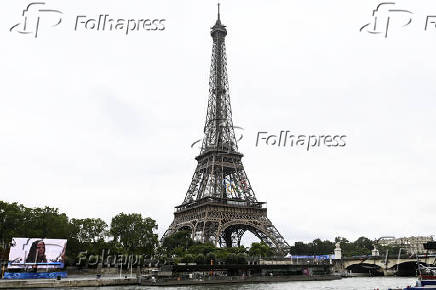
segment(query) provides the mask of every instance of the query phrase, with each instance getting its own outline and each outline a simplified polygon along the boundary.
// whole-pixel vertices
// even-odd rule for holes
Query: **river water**
[[[79,289],[88,290],[92,289],[99,290],[114,290],[118,289],[127,290],[160,290],[164,289],[171,290],[217,290],[226,289],[249,290],[261,290],[265,289],[272,290],[280,290],[278,289],[293,290],[307,289],[314,290],[322,290],[337,289],[342,290],[365,289],[371,290],[378,289],[402,289],[410,285],[415,285],[416,278],[412,277],[356,277],[354,278],[345,278],[340,280],[328,281],[315,281],[293,282],[282,282],[270,283],[248,284],[218,285],[202,285],[194,286],[172,287],[157,287],[135,286],[113,287],[85,287]]]

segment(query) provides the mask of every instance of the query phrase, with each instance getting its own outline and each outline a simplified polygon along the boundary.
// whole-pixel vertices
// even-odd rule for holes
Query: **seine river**
[[[372,290],[377,289],[387,289],[391,288],[396,289],[402,289],[410,285],[415,285],[416,278],[412,277],[403,278],[397,277],[357,277],[353,278],[347,278],[339,280],[329,281],[316,281],[294,282],[267,283],[253,284],[248,284],[220,285],[206,286],[202,285],[198,286],[170,287],[147,287],[135,286],[113,287],[101,287],[103,288],[89,287],[81,288],[79,289],[112,290],[118,289],[129,290],[159,290],[163,289],[174,290],[198,290],[207,289],[214,290],[227,289],[250,290],[254,289],[257,290],[266,289],[270,290],[281,289],[290,289],[294,290],[301,289],[319,290],[336,289],[343,290],[364,289],[368,289]],[[64,288],[68,290],[72,288]]]

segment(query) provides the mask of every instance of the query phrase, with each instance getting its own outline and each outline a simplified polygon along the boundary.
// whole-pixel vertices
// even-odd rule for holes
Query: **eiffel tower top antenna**
[[[220,31],[225,32],[224,35],[224,37],[227,33],[224,25],[222,25],[220,16],[220,7],[221,5],[218,1],[217,6],[217,19],[215,24],[212,28],[212,32],[219,30]]]

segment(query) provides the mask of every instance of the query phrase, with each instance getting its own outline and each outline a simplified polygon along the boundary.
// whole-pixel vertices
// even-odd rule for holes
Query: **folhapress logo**
[[[44,2],[31,2],[22,12],[22,21],[12,26],[10,29],[11,33],[14,31],[23,34],[32,34],[37,39],[39,31],[43,27],[54,27],[59,25],[62,21],[61,15],[63,14],[61,11],[53,9],[47,9]]]
[[[120,32],[126,35],[130,35],[135,32],[144,31],[162,31],[166,28],[165,23],[166,19],[162,18],[149,17],[145,18],[139,17],[113,17],[108,14],[98,14],[91,17],[84,15],[80,15],[68,17],[60,10],[48,9],[45,2],[31,2],[22,13],[22,20],[10,28],[10,32],[17,32],[21,34],[29,34],[37,38],[41,30],[57,26],[63,22],[68,23],[62,25],[67,28],[71,22],[70,30],[77,32],[85,32],[89,33],[106,32]]]

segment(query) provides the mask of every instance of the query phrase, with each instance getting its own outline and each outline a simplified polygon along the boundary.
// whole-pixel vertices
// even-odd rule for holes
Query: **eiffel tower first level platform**
[[[198,238],[203,241],[208,241],[225,247],[240,246],[241,239],[245,232],[248,230],[269,246],[277,249],[279,254],[284,254],[288,251],[289,246],[271,222],[267,217],[267,209],[263,207],[263,203],[249,204],[238,200],[218,199],[208,197],[198,203],[187,208],[180,206],[176,208],[175,217],[173,222],[166,233],[169,235],[179,230],[190,230],[194,239]]]
[[[218,18],[215,24],[211,29],[213,43],[209,85],[209,95],[206,120],[204,127],[204,136],[199,156],[195,158],[198,163],[183,203],[175,208],[174,219],[162,238],[169,236],[180,230],[189,230],[196,241],[209,242],[222,247],[239,246],[244,233],[249,231],[269,246],[276,250],[277,255],[285,255],[289,250],[289,245],[267,217],[267,210],[264,202],[258,202],[250,183],[241,160],[243,156],[238,150],[237,142],[234,131],[227,73],[227,61],[225,45],[226,27],[221,24],[220,15],[218,6]]]

